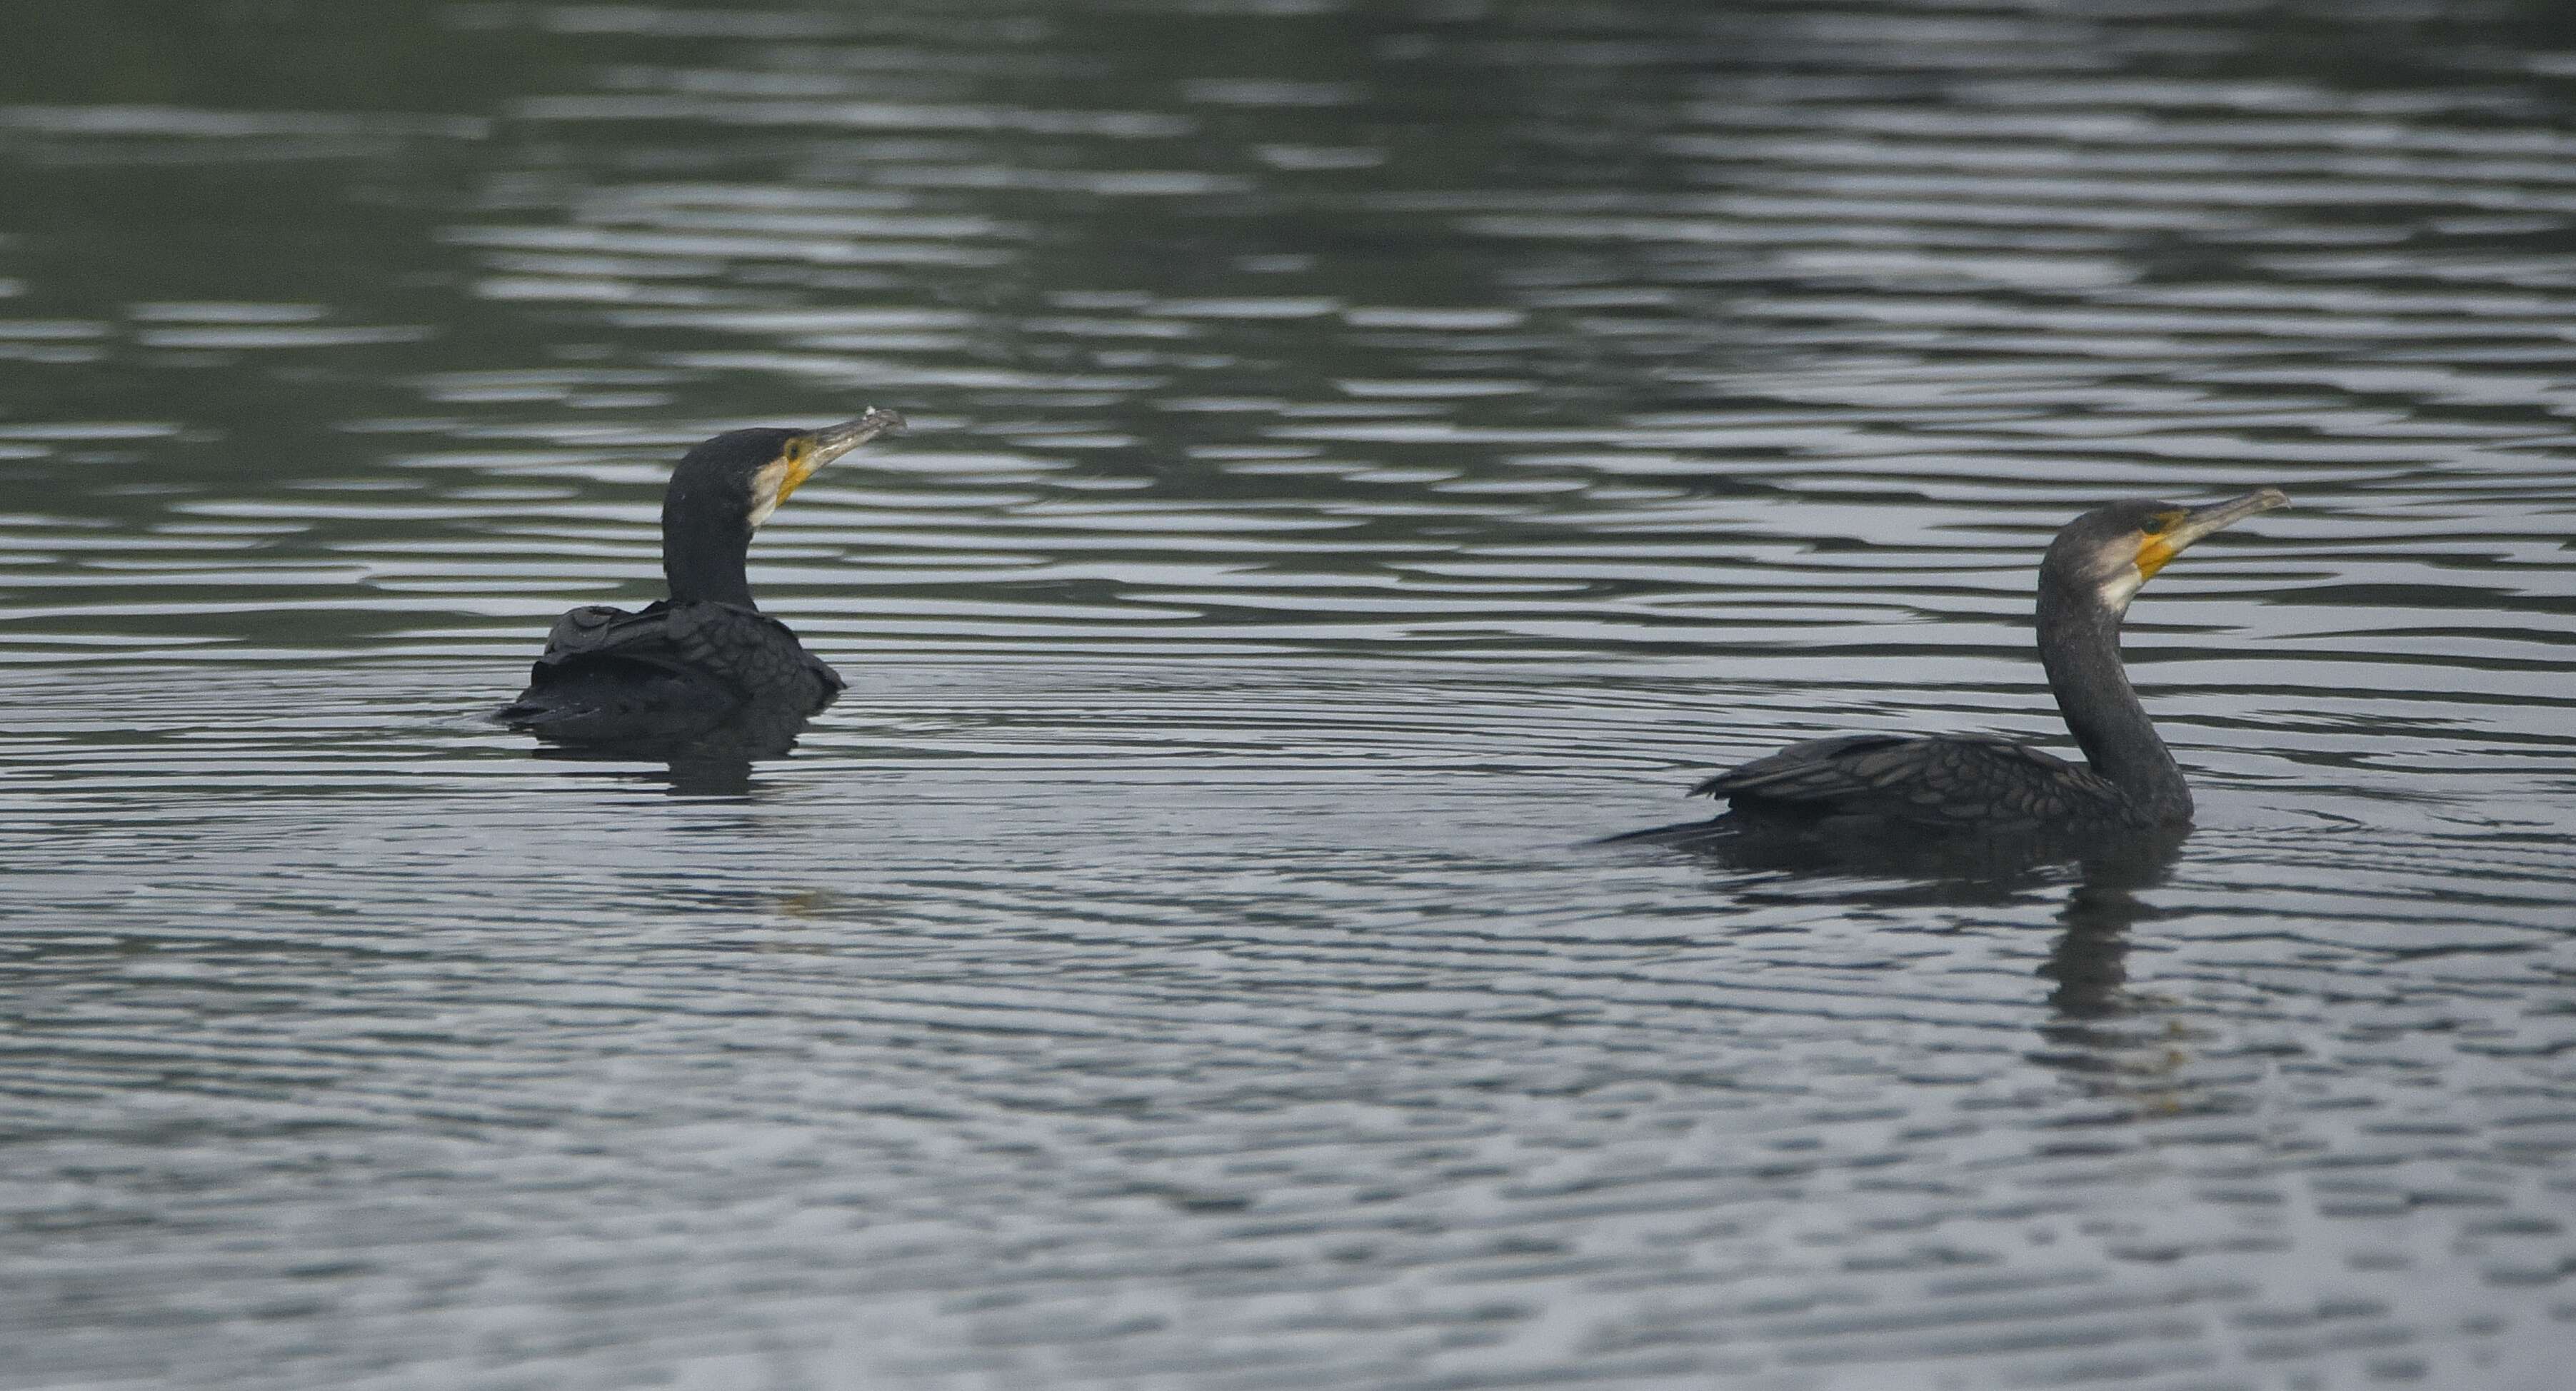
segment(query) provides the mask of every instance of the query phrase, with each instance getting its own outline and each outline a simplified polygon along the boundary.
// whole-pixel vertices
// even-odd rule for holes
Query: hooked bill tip
[[[2186,510],[2182,530],[2193,536],[2224,528],[2247,517],[2288,505],[2289,498],[2278,488],[2264,487],[2234,498]]]
[[[812,431],[811,437],[817,454],[825,458],[834,457],[877,437],[901,432],[907,426],[904,418],[895,411],[872,407],[856,419]]]

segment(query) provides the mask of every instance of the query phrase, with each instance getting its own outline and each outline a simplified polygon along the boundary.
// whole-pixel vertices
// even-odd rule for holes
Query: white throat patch
[[[753,482],[753,505],[749,515],[749,525],[755,531],[775,512],[782,499],[783,488],[792,466],[785,460],[781,459],[763,466],[755,475]]]
[[[2133,565],[2122,565],[2101,581],[2096,592],[2113,614],[2124,614],[2131,601],[2144,584],[2146,577]]]

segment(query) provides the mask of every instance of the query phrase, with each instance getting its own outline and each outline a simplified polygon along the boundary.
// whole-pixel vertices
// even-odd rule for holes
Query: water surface
[[[2576,37],[2543,6],[1992,5],[988,3],[774,8],[470,4],[311,15],[223,6],[21,17],[31,63],[0,79],[0,1245],[0,1386],[2041,1386],[2550,1386],[2576,1336],[2576,432]],[[2200,829],[2170,851],[1962,875],[1767,873],[1587,838],[1692,815],[1691,780],[1792,739],[1854,729],[2063,735],[2028,648],[2032,566],[2057,525],[2109,497],[2204,499],[2270,483],[2297,502],[2200,546],[2146,590],[2128,624],[2131,669],[2200,794]],[[659,485],[680,448],[725,427],[837,421],[875,404],[916,426],[815,478],[760,536],[754,586],[853,686],[786,759],[718,769],[549,758],[486,723],[563,607],[655,596]]]

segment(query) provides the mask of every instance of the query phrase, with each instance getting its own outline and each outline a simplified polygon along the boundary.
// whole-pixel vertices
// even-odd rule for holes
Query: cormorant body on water
[[[871,410],[855,421],[811,431],[769,428],[732,431],[692,447],[677,465],[667,488],[662,515],[664,565],[670,596],[635,613],[607,606],[576,607],[557,620],[523,694],[494,717],[557,744],[650,746],[696,739],[728,726],[786,733],[774,742],[784,747],[807,717],[829,704],[845,686],[838,672],[805,650],[790,628],[756,608],[746,577],[747,548],[753,533],[794,490],[824,464],[882,434],[902,429],[902,419],[892,411]]]
[[[2036,640],[2052,691],[2085,762],[2075,764],[2019,742],[1992,736],[1843,735],[1802,742],[1711,777],[1692,790],[1729,804],[1715,820],[1628,834],[1614,839],[1694,840],[1728,833],[1785,849],[1797,842],[1848,846],[2001,835],[2054,840],[2188,825],[2194,809],[2190,790],[2127,679],[2119,652],[2119,624],[2137,590],[2177,554],[2211,533],[2288,501],[2278,490],[2268,488],[2199,509],[2146,500],[2112,503],[2081,515],[2057,534],[2040,565]]]

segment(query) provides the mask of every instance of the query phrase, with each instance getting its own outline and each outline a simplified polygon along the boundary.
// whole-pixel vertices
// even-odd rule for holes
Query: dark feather
[[[2041,829],[2055,823],[2131,820],[2130,803],[2107,781],[2086,768],[2025,745],[1994,737],[1853,735],[1807,741],[1723,772],[1692,789],[1725,800],[1737,815],[1819,820],[1862,818],[1929,829],[2023,825]]]
[[[754,702],[809,714],[826,706],[845,686],[837,672],[807,652],[784,623],[753,610],[716,602],[670,603],[665,600],[636,613],[596,605],[572,610],[559,618],[520,698],[497,712],[496,719],[552,739],[581,742],[663,739],[689,735],[723,722]]]

